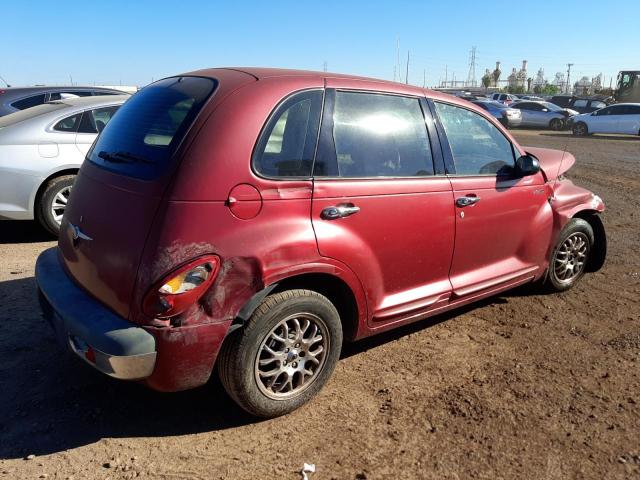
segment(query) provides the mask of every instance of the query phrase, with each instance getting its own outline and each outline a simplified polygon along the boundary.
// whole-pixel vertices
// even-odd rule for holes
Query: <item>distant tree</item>
[[[521,94],[525,93],[525,89],[526,90],[524,86],[511,86],[506,88],[508,93],[517,94]]]
[[[493,79],[494,78],[490,75],[486,75],[482,77],[482,84],[485,89],[489,88],[491,86]]]
[[[559,91],[559,87],[555,85],[549,84],[546,85],[540,89],[540,92],[535,92],[538,93],[549,95],[554,95],[558,93]]]

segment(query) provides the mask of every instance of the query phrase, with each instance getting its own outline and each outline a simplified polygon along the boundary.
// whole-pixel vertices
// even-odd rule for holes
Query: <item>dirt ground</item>
[[[600,195],[608,205],[604,218],[609,238],[609,255],[603,271],[587,276],[578,287],[563,295],[543,295],[522,288],[466,308],[346,347],[332,380],[311,404],[283,418],[256,422],[233,405],[215,381],[203,388],[178,394],[160,394],[104,377],[61,351],[39,313],[34,288],[33,270],[37,254],[55,243],[31,222],[1,222],[0,230],[0,478],[99,479],[155,478],[166,479],[298,479],[304,462],[317,465],[311,479],[585,479],[640,478],[640,212],[640,137],[573,138],[568,133],[515,131],[522,145],[569,149],[578,159],[569,177]]]

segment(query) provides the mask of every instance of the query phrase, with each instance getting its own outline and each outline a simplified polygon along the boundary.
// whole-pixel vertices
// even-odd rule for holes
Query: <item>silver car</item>
[[[550,102],[538,101],[520,101],[510,105],[511,108],[520,110],[522,115],[521,126],[549,128],[553,130],[561,130],[565,128],[567,123],[567,119],[572,116],[577,114],[578,112],[568,109],[560,107]]]
[[[46,103],[47,102],[70,98],[91,96],[120,95],[126,92],[111,88],[99,87],[59,86],[41,86],[37,87],[16,87],[0,88],[0,117],[12,113]]]
[[[0,117],[0,219],[25,220],[37,219],[49,232],[57,234],[75,177],[92,143],[118,109],[131,96],[127,95],[114,95],[110,96],[75,98],[52,102]]]

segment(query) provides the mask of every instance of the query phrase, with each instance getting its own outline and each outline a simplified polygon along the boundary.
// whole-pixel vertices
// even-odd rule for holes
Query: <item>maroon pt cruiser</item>
[[[289,412],[311,399],[328,382],[344,343],[425,318],[532,281],[559,292],[574,286],[584,273],[601,268],[606,254],[606,234],[598,214],[605,209],[601,199],[562,176],[576,161],[569,152],[521,147],[497,121],[470,103],[445,94],[385,81],[325,73],[255,68],[205,69],[160,80],[141,90],[123,105],[93,145],[78,175],[62,225],[58,247],[43,252],[36,263],[36,277],[43,311],[63,344],[100,371],[115,378],[137,380],[159,391],[177,391],[206,384],[215,366],[226,389],[243,409],[266,418]]]

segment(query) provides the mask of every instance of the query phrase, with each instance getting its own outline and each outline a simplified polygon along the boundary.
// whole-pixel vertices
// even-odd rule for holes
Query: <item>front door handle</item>
[[[341,205],[327,207],[322,210],[321,215],[322,218],[328,220],[332,220],[349,216],[359,212],[360,208],[350,203],[346,204],[339,204]]]
[[[456,199],[456,206],[463,208],[468,206],[473,205],[479,201],[480,201],[480,197],[473,195],[475,196],[470,196],[460,197]]]

